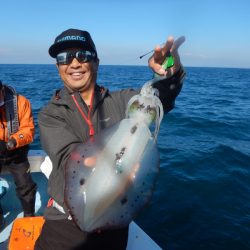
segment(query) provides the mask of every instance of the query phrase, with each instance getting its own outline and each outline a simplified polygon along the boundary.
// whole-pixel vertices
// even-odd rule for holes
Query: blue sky
[[[28,0],[10,0],[1,2],[0,28],[1,32],[0,47],[0,63],[54,63],[54,59],[50,58],[47,51],[57,35],[68,28],[75,28],[88,30],[95,42],[98,52],[101,64],[140,65],[147,65],[147,57],[139,60],[139,56],[152,49],[157,45],[163,43],[170,34],[176,37],[183,35],[186,37],[186,41],[180,49],[182,63],[187,66],[204,66],[250,68],[250,0],[244,0],[231,1],[225,0],[160,0],[156,1],[142,0],[128,0],[124,1],[114,0],[88,0],[44,0],[40,1]]]

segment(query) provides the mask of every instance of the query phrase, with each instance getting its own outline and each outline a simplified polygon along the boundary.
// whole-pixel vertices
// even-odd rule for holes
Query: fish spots
[[[122,205],[126,204],[128,200],[126,196],[122,198],[120,202],[121,202],[121,206]]]
[[[81,178],[79,182],[79,183],[82,187],[85,183],[85,179],[83,178]]]
[[[76,174],[76,170],[73,170],[73,175],[72,173],[71,179],[75,179]],[[71,184],[71,186],[72,186],[72,185]]]
[[[115,160],[120,160],[124,154],[126,150],[126,147],[122,147],[119,153],[116,153],[116,157]]]
[[[135,204],[136,203],[139,201],[139,197],[138,194],[134,200]]]
[[[149,105],[147,105],[146,110],[147,113],[149,113],[153,110],[155,110]]]
[[[122,147],[120,151],[120,152],[115,154],[115,167],[116,173],[120,173],[120,175],[123,171],[122,161],[122,157],[125,153],[126,149],[126,147]]]
[[[145,108],[144,104],[143,103],[138,106],[138,110],[140,110],[140,111]]]
[[[137,125],[133,126],[130,130],[131,134],[134,134],[135,133],[137,129]]]

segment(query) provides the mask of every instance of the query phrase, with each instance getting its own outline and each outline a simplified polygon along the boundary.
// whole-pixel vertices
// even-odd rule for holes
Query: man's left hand
[[[176,73],[177,72],[178,72],[181,67],[180,56],[179,58],[178,49],[185,41],[185,39],[184,35],[175,40],[172,36],[169,36],[166,42],[163,47],[157,46],[154,51],[154,54],[149,58],[148,63],[149,66],[153,71],[161,76],[165,76],[170,77]],[[174,65],[166,70],[162,67],[162,65],[167,55],[169,55],[170,54],[173,56],[174,60]]]

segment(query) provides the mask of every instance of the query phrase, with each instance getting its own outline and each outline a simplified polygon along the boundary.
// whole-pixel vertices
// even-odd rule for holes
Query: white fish
[[[128,103],[126,113],[126,118],[114,126],[104,130],[86,143],[79,145],[71,155],[66,166],[66,175],[65,200],[70,213],[73,219],[80,228],[84,231],[91,232],[97,230],[122,227],[128,225],[134,218],[138,212],[149,200],[152,194],[154,185],[159,168],[159,155],[156,141],[163,114],[162,104],[157,96],[157,90],[152,87],[154,79],[144,84],[139,95],[133,96]]]

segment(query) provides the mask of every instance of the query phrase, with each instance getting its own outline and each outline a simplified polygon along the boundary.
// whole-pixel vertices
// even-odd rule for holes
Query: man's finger
[[[182,36],[180,37],[176,40],[174,42],[170,50],[171,54],[172,53],[177,50],[178,50],[178,48],[185,42],[185,38],[186,37]]]
[[[162,56],[163,56],[165,57],[172,47],[174,42],[174,38],[171,36],[169,36],[165,44],[162,49]]]
[[[162,60],[162,48],[159,46],[157,46],[154,51],[153,57],[155,62],[157,63],[158,62]]]

